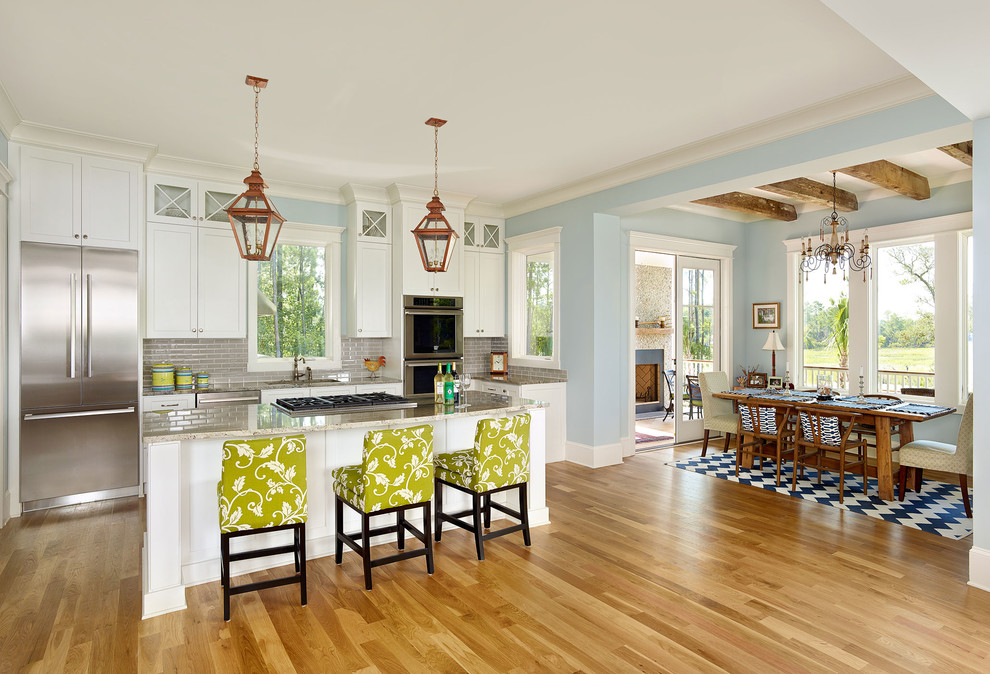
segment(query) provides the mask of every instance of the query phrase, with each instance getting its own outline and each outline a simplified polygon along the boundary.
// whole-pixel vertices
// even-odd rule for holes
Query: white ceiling
[[[383,186],[394,182],[432,186],[433,133],[423,122],[432,115],[451,120],[440,132],[441,189],[476,195],[488,203],[510,202],[661,152],[904,76],[907,71],[816,0],[724,0],[603,2],[556,0],[373,2],[298,1],[289,3],[174,0],[170,2],[5,0],[0,30],[0,80],[25,121],[158,145],[158,153],[248,169],[252,160],[253,93],[242,81],[247,73],[271,79],[261,98],[261,166],[266,179],[336,188],[347,182]]]

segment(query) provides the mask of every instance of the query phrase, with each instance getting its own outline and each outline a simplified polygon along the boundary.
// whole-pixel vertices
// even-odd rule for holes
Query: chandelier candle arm
[[[815,249],[809,236],[807,246],[802,245],[799,278],[800,284],[802,272],[806,282],[810,273],[824,266],[824,279],[826,283],[830,265],[834,276],[840,267],[843,271],[843,280],[846,280],[846,271],[863,271],[863,281],[867,280],[866,270],[869,269],[869,276],[872,280],[872,270],[868,235],[866,231],[858,249],[851,242],[847,219],[838,215],[836,205],[836,172],[833,170],[833,212],[823,219],[820,226],[820,245]],[[826,225],[830,228],[829,241],[825,241]]]

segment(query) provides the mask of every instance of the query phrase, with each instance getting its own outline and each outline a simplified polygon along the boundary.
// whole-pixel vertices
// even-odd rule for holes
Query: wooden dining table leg
[[[883,416],[875,416],[877,465],[878,493],[880,499],[887,501],[894,501],[894,492],[892,472],[891,441],[891,431],[890,418]]]

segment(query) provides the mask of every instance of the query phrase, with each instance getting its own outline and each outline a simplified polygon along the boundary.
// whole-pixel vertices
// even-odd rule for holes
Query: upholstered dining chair
[[[478,421],[473,448],[437,455],[435,459],[436,474],[435,533],[436,542],[441,540],[443,523],[448,522],[474,533],[478,560],[484,561],[484,541],[522,530],[525,546],[531,546],[527,492],[530,470],[530,415],[526,413],[502,418],[486,418]],[[446,514],[443,509],[443,486],[469,494],[472,500],[472,509]],[[520,523],[484,533],[482,526],[487,530],[491,525],[491,512],[493,508],[518,520]],[[515,511],[507,506],[492,501],[492,494],[508,490],[518,490],[519,511]],[[470,516],[472,520],[471,525],[461,520]]]
[[[852,440],[850,436],[856,423],[862,415],[855,413],[813,409],[801,409],[799,414],[801,434],[796,441],[795,463],[791,491],[795,491],[799,467],[803,478],[805,466],[815,465],[817,473],[817,483],[822,484],[822,458],[838,458],[840,472],[839,501],[843,503],[845,474],[858,467],[863,480],[863,493],[867,494],[868,486],[866,440]],[[855,451],[855,458],[850,460],[850,450]]]
[[[335,562],[341,564],[344,543],[362,557],[366,590],[372,590],[371,568],[420,556],[426,556],[428,574],[433,575],[434,565],[430,524],[430,503],[434,493],[433,470],[433,430],[430,424],[412,427],[369,431],[364,435],[362,464],[341,466],[332,470],[333,487],[335,498]],[[395,532],[398,554],[372,559],[370,537]],[[360,533],[349,534],[344,531],[343,520],[344,503],[360,515],[362,524]],[[396,514],[396,524],[371,529],[371,517],[392,513]],[[421,531],[405,519],[406,511],[422,509],[423,527]],[[423,548],[404,552],[406,531],[423,543]]]
[[[899,491],[899,500],[903,501],[905,497],[908,468],[915,468],[915,490],[920,492],[923,469],[927,469],[958,474],[966,516],[972,519],[972,513],[968,485],[968,476],[973,474],[973,398],[972,393],[968,399],[960,425],[955,445],[927,440],[916,440],[905,444],[900,448]]]
[[[729,435],[737,433],[738,415],[734,411],[733,401],[716,398],[711,394],[724,392],[730,390],[728,375],[723,371],[699,373],[698,380],[705,411],[703,424],[704,432],[702,452],[701,456],[706,456],[710,432],[723,433],[725,437],[723,451],[728,451],[730,439]]]
[[[300,583],[301,605],[307,605],[305,530],[307,515],[306,443],[303,435],[229,440],[223,443],[222,451],[221,479],[217,486],[221,540],[221,583],[223,587],[224,621],[230,621],[230,599],[232,595],[284,585]],[[233,586],[231,582],[230,562],[289,552],[294,553],[295,573],[289,576]],[[230,553],[230,539],[248,535],[290,529],[294,532],[294,544]]]
[[[736,454],[735,474],[738,478],[740,463],[745,456],[759,457],[761,461],[765,458],[774,459],[776,474],[776,485],[780,486],[780,479],[782,463],[788,457],[794,460],[796,448],[793,442],[795,431],[789,427],[787,421],[793,408],[761,407],[757,403],[740,402],[738,406],[739,413],[736,431],[739,437],[739,444]]]

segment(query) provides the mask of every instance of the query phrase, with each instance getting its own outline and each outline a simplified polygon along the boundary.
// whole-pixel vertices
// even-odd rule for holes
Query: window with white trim
[[[315,370],[340,367],[340,228],[315,226],[291,225],[287,223],[282,229],[271,260],[249,265],[248,370],[253,371],[281,370],[291,366],[296,355],[305,358],[308,366]]]
[[[528,234],[505,238],[508,245],[508,295],[510,364],[532,367],[559,368],[559,282],[560,228],[556,227]]]

